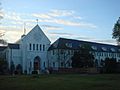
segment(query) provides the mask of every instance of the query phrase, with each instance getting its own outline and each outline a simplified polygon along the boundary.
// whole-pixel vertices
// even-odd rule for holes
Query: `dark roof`
[[[88,44],[92,47],[96,47],[97,49],[96,50],[94,49],[91,50],[98,51],[113,52],[120,52],[120,47],[115,45],[105,44],[93,42],[85,41],[71,39],[61,38],[60,38],[54,42],[49,48],[48,50],[59,49],[69,49],[78,50],[80,46],[80,45],[84,44]],[[104,50],[105,49],[107,50]],[[113,51],[114,50],[116,51]]]
[[[20,48],[19,44],[13,44],[9,43],[8,46],[10,49],[19,49]]]
[[[0,51],[4,51],[7,47],[8,46],[0,46]]]

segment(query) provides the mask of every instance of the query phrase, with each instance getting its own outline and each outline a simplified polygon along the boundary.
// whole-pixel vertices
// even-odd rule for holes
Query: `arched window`
[[[39,48],[40,50],[41,52],[41,43]]]
[[[45,61],[44,63],[44,67],[46,67]]]
[[[113,48],[110,49],[112,50],[110,51],[115,52],[115,49]]]
[[[103,52],[104,51],[107,51],[107,48],[106,47],[102,47]]]
[[[33,44],[33,50],[35,50],[35,44]]]
[[[36,50],[38,50],[38,44],[36,44]]]
[[[31,46],[32,46],[30,42],[29,46],[29,50],[31,50]]]
[[[94,50],[97,50],[97,47],[95,46],[90,47]]]
[[[53,62],[53,67],[55,67],[55,62]]]
[[[66,43],[66,46],[70,48],[72,48],[72,43]]]
[[[43,51],[45,51],[45,45],[43,45]]]

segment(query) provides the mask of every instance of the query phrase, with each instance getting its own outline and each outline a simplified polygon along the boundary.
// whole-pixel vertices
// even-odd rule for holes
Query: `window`
[[[71,67],[71,63],[69,61],[68,66],[69,67]]]
[[[39,48],[41,52],[41,43],[40,45],[40,48]]]
[[[115,49],[113,48],[110,49],[112,50],[110,51],[115,52]]]
[[[55,62],[53,62],[53,67],[55,67]]]
[[[31,42],[29,45],[29,50],[31,50]]]
[[[70,50],[68,50],[68,55],[70,55]]]
[[[70,48],[72,48],[72,43],[66,43],[66,46]]]
[[[44,61],[44,68],[46,66]]]
[[[103,51],[107,51],[107,48],[103,47],[102,48]]]
[[[53,56],[54,54],[54,49],[53,51]]]
[[[61,67],[63,67],[63,62],[61,62]]]
[[[36,44],[36,50],[38,50],[38,44]]]
[[[81,44],[79,44],[79,47],[81,47]]]
[[[103,56],[103,53],[101,51],[101,56]]]
[[[43,45],[43,51],[45,51],[45,45]]]
[[[64,50],[61,49],[60,52],[60,54],[64,54]]]
[[[33,50],[35,50],[35,44],[33,44]]]
[[[97,50],[97,47],[95,46],[90,47],[94,50]]]

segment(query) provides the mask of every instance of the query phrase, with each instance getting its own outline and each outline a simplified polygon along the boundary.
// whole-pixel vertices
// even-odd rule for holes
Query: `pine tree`
[[[112,38],[116,39],[116,40],[119,44],[120,40],[120,16],[119,18],[115,24],[113,29]]]

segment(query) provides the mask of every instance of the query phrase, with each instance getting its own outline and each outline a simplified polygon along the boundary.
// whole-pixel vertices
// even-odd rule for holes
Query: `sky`
[[[24,32],[24,27],[26,30],[26,34],[37,24],[37,20],[35,19],[38,19],[38,23],[41,28],[48,37],[49,38],[51,42],[53,42],[59,38],[61,37],[66,38],[81,40],[88,41],[104,43],[111,44],[116,44],[116,42],[112,37],[112,30],[114,26],[114,25],[120,16],[120,0],[0,0],[1,5],[0,6],[1,10],[0,13],[3,17],[0,21],[0,32],[4,33],[5,34],[2,38],[6,40],[7,42],[12,43],[16,42],[19,38],[20,39]]]

